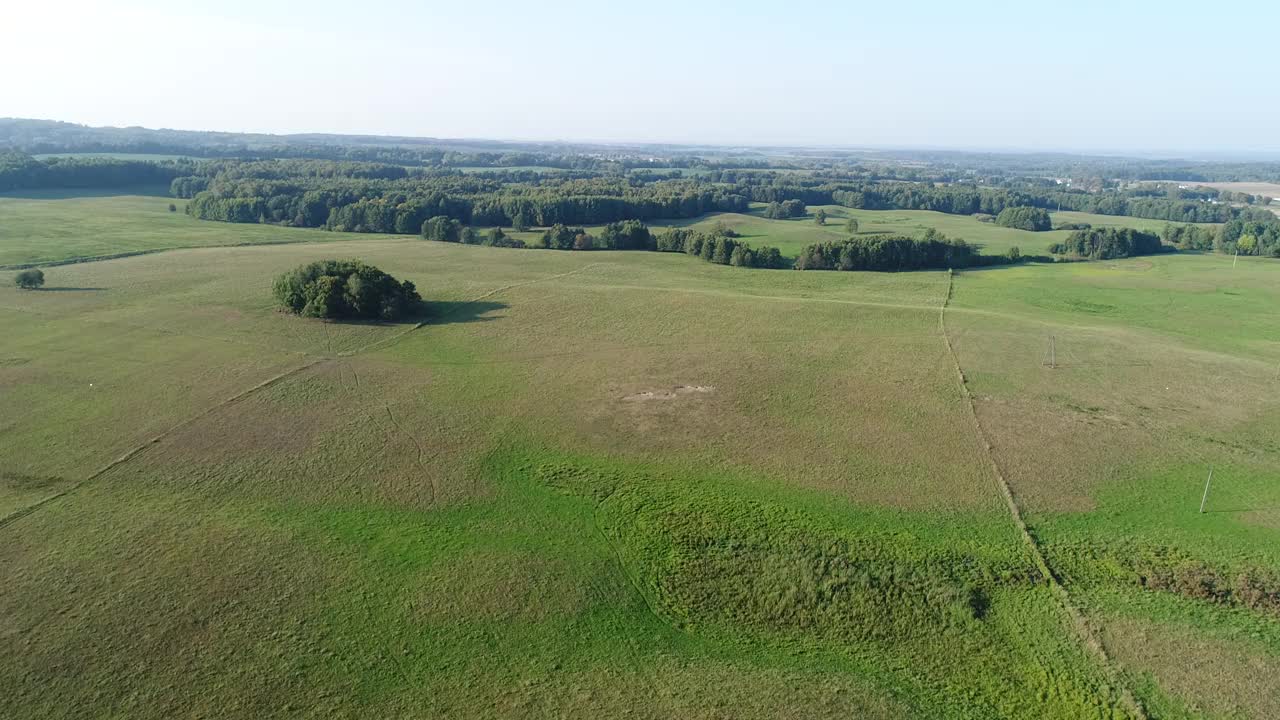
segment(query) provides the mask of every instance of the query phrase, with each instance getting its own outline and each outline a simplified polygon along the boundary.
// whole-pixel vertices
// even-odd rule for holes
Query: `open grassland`
[[[45,292],[0,291],[0,566],[7,570],[0,606],[0,715],[7,717],[614,717],[1119,718],[1133,715],[1122,694],[1132,688],[1153,717],[1275,717],[1275,695],[1257,695],[1253,677],[1280,669],[1280,636],[1274,616],[1132,585],[1117,568],[1126,553],[1183,552],[1228,572],[1280,561],[1280,447],[1276,263],[1193,256],[947,273],[872,274],[741,270],[671,254],[519,251],[255,226],[195,223],[197,229],[282,239],[285,245],[197,248],[50,268]],[[419,286],[430,304],[421,324],[328,323],[285,316],[272,309],[268,287],[276,273],[313,259],[357,256]],[[993,458],[1021,504],[1032,533],[1109,653],[1092,652],[1012,523],[991,467]],[[774,221],[741,214],[740,231],[829,233],[808,221]],[[1209,514],[1195,513],[1204,465],[1219,468]],[[134,201],[119,201],[120,223],[147,226]],[[50,238],[67,237],[57,209],[44,211]],[[1210,680],[1179,664],[1184,657],[1216,672]],[[1055,337],[1056,367],[1044,367],[1049,335]],[[314,234],[331,243],[290,242]]]
[[[0,195],[0,268],[177,248],[296,242],[324,242],[342,238],[321,230],[202,222],[183,213],[184,200],[167,197],[167,188],[139,188],[131,191],[105,191],[98,195],[90,191],[31,191]],[[167,211],[170,203],[177,205],[177,212]]]
[[[1234,267],[1230,258],[1212,256],[1163,256],[1114,262],[1013,268],[1000,272],[970,272],[958,276],[953,326],[959,360],[967,370],[978,416],[993,445],[993,453],[1056,570],[1098,614],[1106,640],[1161,717],[1270,717],[1280,712],[1280,694],[1259,692],[1254,683],[1259,666],[1275,675],[1280,639],[1274,619],[1195,600],[1252,572],[1280,567],[1280,319],[1273,310],[1280,301],[1276,264],[1253,258]],[[1174,584],[1156,595],[1135,583],[1134,574],[1154,578],[1171,575]],[[1204,515],[1198,509],[1209,468],[1216,472]],[[1199,666],[1217,668],[1208,677],[1193,669]]]

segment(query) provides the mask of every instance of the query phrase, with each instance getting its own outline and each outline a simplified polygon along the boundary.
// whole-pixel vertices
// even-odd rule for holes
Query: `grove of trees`
[[[1041,208],[1025,206],[1014,206],[1003,209],[995,218],[995,223],[1002,226],[1030,231],[1047,231],[1052,229],[1052,222],[1049,213]]]
[[[902,271],[927,269],[960,268],[983,264],[994,264],[1005,262],[1006,258],[983,256],[962,240],[951,240],[938,233],[929,233],[927,237],[919,238],[896,236],[853,237],[846,240],[814,244],[804,248],[794,264],[799,270],[841,270]]]
[[[778,249],[770,246],[753,248],[734,237],[720,232],[718,227],[708,234],[686,228],[671,228],[655,237],[654,249],[660,252],[681,252],[714,263],[744,267],[778,269],[786,267],[786,263]]]
[[[1093,228],[1073,232],[1063,243],[1056,243],[1049,248],[1052,254],[1091,259],[1111,259],[1160,253],[1165,250],[1159,235],[1130,228]]]
[[[278,277],[273,284],[273,294],[282,307],[292,313],[318,318],[395,320],[409,313],[420,303],[421,299],[413,283],[409,281],[400,282],[377,268],[356,260],[324,260],[301,266]]]
[[[35,289],[43,286],[45,282],[45,277],[43,271],[37,268],[30,268],[19,271],[15,276],[14,280],[16,287],[23,289]]]

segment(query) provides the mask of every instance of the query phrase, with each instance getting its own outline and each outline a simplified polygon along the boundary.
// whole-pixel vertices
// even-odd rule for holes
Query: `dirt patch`
[[[628,402],[640,402],[658,400],[673,400],[687,395],[706,394],[714,392],[715,388],[711,386],[695,385],[679,385],[667,390],[651,390],[624,396],[622,400]]]

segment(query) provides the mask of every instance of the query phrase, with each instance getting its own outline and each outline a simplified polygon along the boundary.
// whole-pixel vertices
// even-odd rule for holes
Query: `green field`
[[[1230,577],[1280,566],[1280,262],[1176,254],[1109,262],[894,274],[745,270],[659,253],[522,251],[253,225],[206,224],[168,210],[163,196],[0,198],[0,265],[182,247],[186,249],[46,268],[46,290],[19,291],[0,273],[0,564],[0,717],[15,717],[1125,718],[1146,717],[1274,718],[1280,714],[1280,625],[1275,614],[1138,585],[1129,576],[1134,557]],[[272,308],[270,281],[283,270],[324,257],[359,257],[417,285],[429,305],[422,323],[332,323],[287,316]],[[936,213],[851,211],[868,234],[933,227],[988,248],[1041,252],[1059,233],[1029,233]],[[744,214],[707,217],[790,254],[812,241],[844,238],[840,207],[827,227]],[[1196,512],[1208,467],[1216,469],[1207,513]],[[1025,540],[1000,489],[1004,482],[1030,533]],[[1062,585],[1042,575],[1042,556]]]
[[[131,190],[93,192],[79,191],[32,191],[0,195],[0,269],[29,264],[39,264],[178,248],[297,242],[326,242],[341,238],[325,231],[302,228],[283,228],[260,225],[234,225],[197,221],[182,212],[184,200],[167,197],[167,188],[139,188]],[[177,212],[167,211],[171,203],[176,205]]]

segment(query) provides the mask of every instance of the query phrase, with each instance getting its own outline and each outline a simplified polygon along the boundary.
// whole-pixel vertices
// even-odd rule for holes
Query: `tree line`
[[[122,187],[155,184],[169,184],[174,177],[182,173],[186,166],[176,162],[154,162],[95,157],[54,157],[39,159],[20,153],[0,153],[0,192],[30,189],[68,189]]]
[[[962,240],[946,238],[943,234],[930,230],[923,237],[891,236],[856,237],[806,246],[795,262],[795,268],[802,270],[879,271],[889,272],[934,269],[958,268],[1014,262],[1020,259],[1020,253],[1015,247],[1005,256],[983,256],[972,246]]]
[[[1054,244],[1048,249],[1054,254],[1089,259],[1102,260],[1154,254],[1164,252],[1165,248],[1158,234],[1129,228],[1093,228],[1074,232],[1063,242]]]
[[[736,233],[719,223],[708,233],[686,228],[671,228],[656,235],[643,223],[633,220],[609,223],[594,236],[583,227],[557,224],[545,229],[531,244],[506,235],[502,228],[494,227],[483,233],[446,216],[435,216],[424,222],[421,235],[424,239],[487,246],[578,251],[603,250],[668,252],[683,253],[717,264],[757,268],[780,269],[789,266],[778,249],[768,246],[754,248],[738,239]]]

